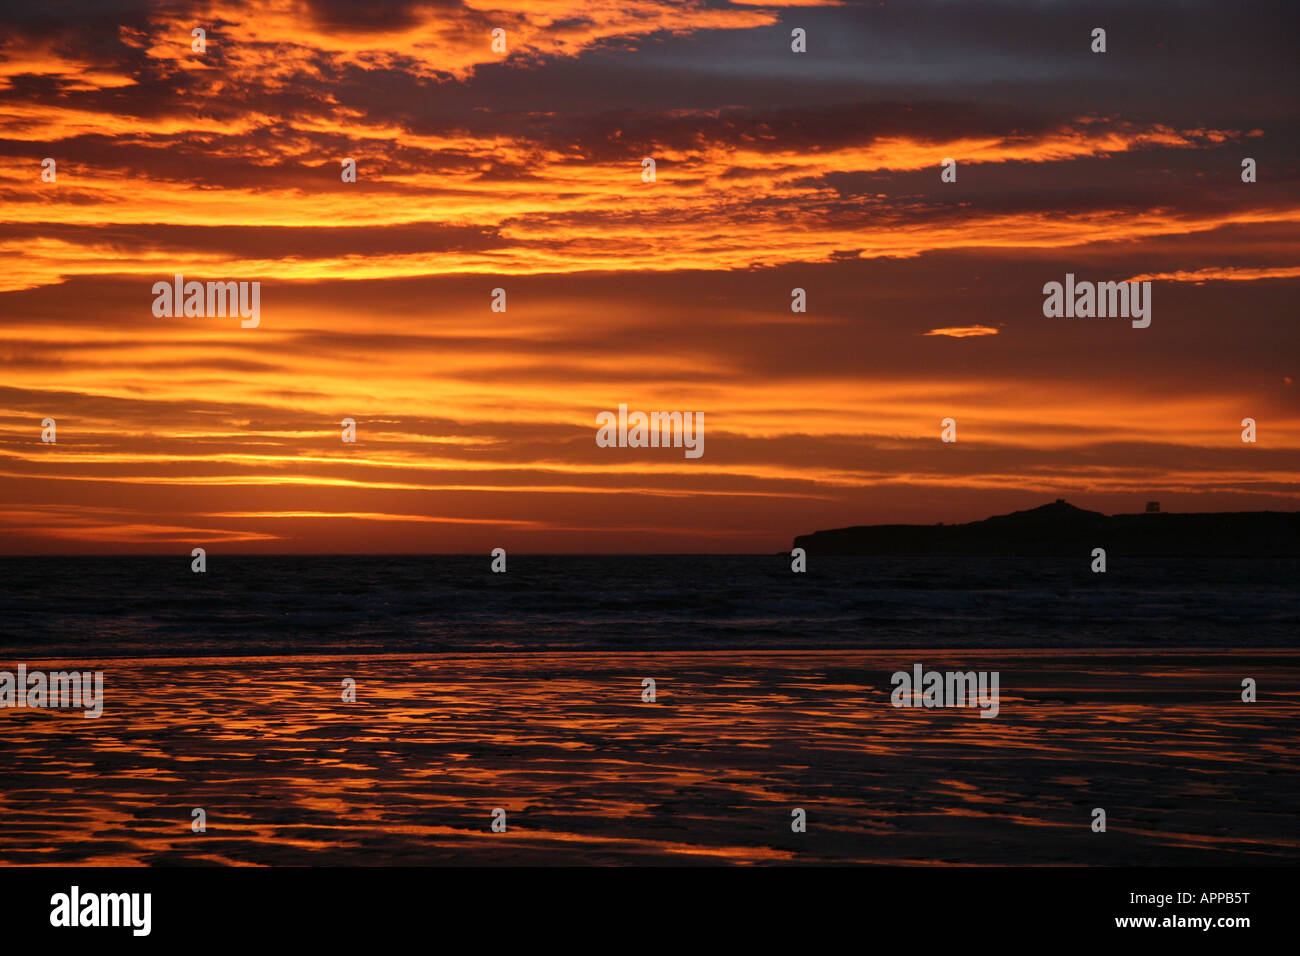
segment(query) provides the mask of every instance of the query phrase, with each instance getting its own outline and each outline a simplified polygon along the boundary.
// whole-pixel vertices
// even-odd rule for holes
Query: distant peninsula
[[[1059,498],[1054,503],[963,524],[855,526],[796,536],[793,544],[810,555],[905,556],[1085,556],[1098,546],[1113,556],[1154,557],[1300,557],[1300,512],[1163,513],[1153,509],[1143,513],[1107,515],[1078,508]]]

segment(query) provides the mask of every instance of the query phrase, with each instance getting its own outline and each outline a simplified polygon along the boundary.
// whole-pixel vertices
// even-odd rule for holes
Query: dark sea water
[[[72,708],[0,707],[0,865],[854,864],[1293,865],[1298,857],[1300,682],[1298,564],[1294,561],[1114,561],[1107,575],[1091,575],[1086,561],[822,558],[793,575],[787,557],[510,557],[507,574],[491,574],[489,557],[234,557],[212,554],[205,574],[191,573],[188,558],[0,559],[0,669],[58,658],[104,669],[103,715],[93,720]],[[999,709],[895,707],[891,674],[916,666],[999,673]],[[490,830],[493,808],[509,811],[509,832]],[[807,811],[808,832],[791,831],[792,807]],[[1107,811],[1106,834],[1091,830],[1094,807]],[[1258,701],[1242,700],[1244,677],[1258,682]],[[207,831],[191,829],[193,808],[205,810]],[[644,678],[655,680],[657,697],[643,697]]]
[[[152,656],[353,653],[440,653],[608,650],[813,650],[939,648],[1292,647],[1300,630],[1300,560],[1113,560],[1107,574],[1091,574],[1087,560],[992,558],[813,558],[807,573],[792,574],[789,556],[509,556],[507,573],[491,574],[489,556],[210,556],[206,574],[192,573],[189,557],[0,558],[0,650],[34,656]]]

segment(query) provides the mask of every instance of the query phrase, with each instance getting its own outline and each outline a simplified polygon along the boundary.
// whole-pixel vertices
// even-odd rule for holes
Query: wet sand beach
[[[749,864],[790,863],[1152,865],[1295,864],[1298,860],[1300,653],[1285,650],[1199,651],[908,651],[581,653],[24,661],[30,669],[104,669],[105,714],[93,721],[72,710],[0,709],[0,864],[307,864]],[[931,710],[890,706],[890,674],[918,663],[936,669],[999,671],[1000,714],[983,720],[976,708]],[[1259,682],[1258,702],[1240,701],[1243,677]],[[1107,811],[1107,833],[1089,828],[1096,806]],[[792,809],[807,813],[807,833],[791,832]],[[492,810],[506,810],[507,832],[490,831]],[[206,811],[206,833],[191,831],[192,809]],[[356,703],[341,701],[343,679],[356,680]],[[657,702],[641,701],[645,677],[656,680]]]

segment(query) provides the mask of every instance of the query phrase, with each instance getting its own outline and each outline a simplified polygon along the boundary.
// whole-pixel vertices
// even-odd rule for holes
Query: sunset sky
[[[853,523],[968,521],[1064,497],[1080,507],[1108,511],[1299,509],[1300,195],[1296,5],[1123,2],[657,2],[653,0],[492,0],[397,3],[293,1],[120,3],[6,4],[0,52],[0,553],[378,552],[768,552],[788,547],[794,534]],[[1043,317],[1043,285],[1069,274],[1088,281],[1150,279],[1153,321]],[[260,326],[241,329],[238,317],[154,317],[152,285],[179,273],[192,280],[261,281]],[[619,408],[704,412],[706,450],[597,448],[596,414]],[[958,442],[939,441],[942,418],[957,419]],[[1241,442],[1242,418],[1258,421],[1258,443]],[[340,441],[342,418],[357,420],[357,444]],[[1093,28],[1107,29],[1107,53],[1090,52]],[[57,420],[57,444],[41,442],[44,417]],[[357,160],[357,183],[340,181],[344,157]],[[807,290],[807,313],[790,311],[794,287]],[[791,52],[793,28],[807,30],[807,53]],[[1244,157],[1257,161],[1258,182],[1242,183]],[[506,289],[507,312],[491,311],[492,289]],[[957,160],[957,182],[939,180],[946,157]],[[656,160],[656,182],[642,182],[642,158]],[[193,28],[206,30],[206,52],[191,51]],[[57,182],[42,181],[43,158],[56,160]],[[492,50],[493,29],[505,29],[506,53]]]

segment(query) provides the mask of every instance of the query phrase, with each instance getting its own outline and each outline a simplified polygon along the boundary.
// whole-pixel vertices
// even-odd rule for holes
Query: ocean
[[[1148,560],[1128,562],[1112,556],[1108,573],[1093,574],[1086,559],[814,557],[807,573],[791,573],[789,556],[508,556],[506,573],[491,573],[489,556],[227,556],[213,552],[206,573],[192,573],[188,553],[172,557],[1,558],[0,563],[0,651],[46,656],[290,655],[332,653],[457,653],[609,650],[634,651],[808,650],[950,648],[1292,647],[1300,630],[1300,560]]]
[[[1118,561],[1096,576],[1079,560],[821,558],[794,575],[787,556],[509,557],[507,573],[491,574],[489,557],[240,557],[215,554],[203,575],[190,572],[188,556],[0,560],[0,670],[102,672],[102,714],[90,720],[76,709],[0,706],[0,865],[462,865],[803,864],[1294,865],[1300,854],[1295,822],[1300,809],[1300,665],[1296,561]],[[892,675],[920,668],[998,675],[998,708],[896,706]]]

